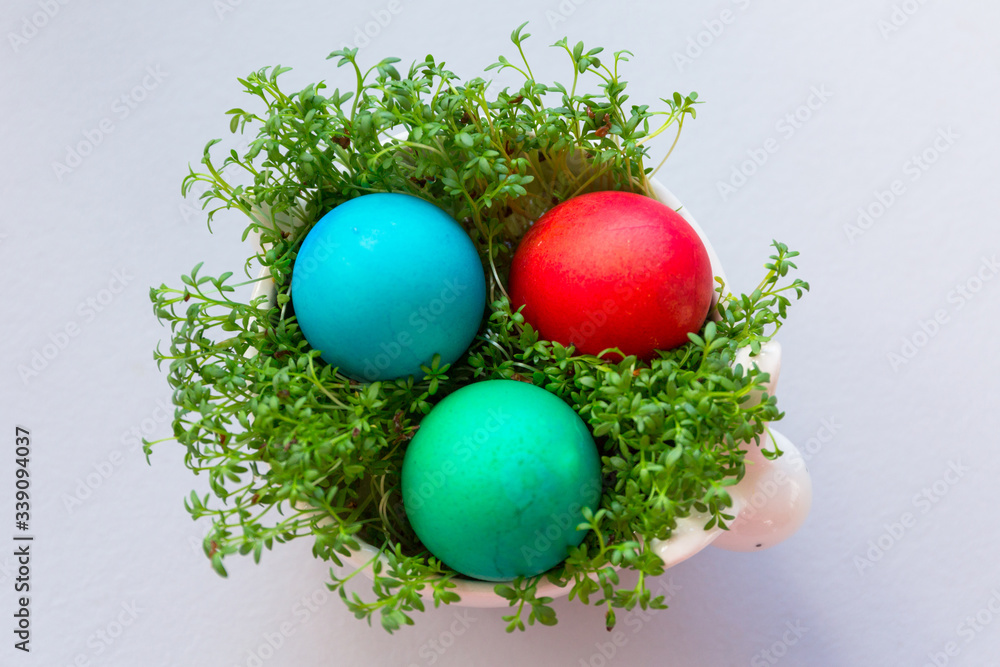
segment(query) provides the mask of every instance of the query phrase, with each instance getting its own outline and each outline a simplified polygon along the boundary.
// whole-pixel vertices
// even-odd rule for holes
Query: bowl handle
[[[788,538],[800,528],[809,513],[812,495],[811,480],[801,453],[788,439],[773,429],[767,429],[761,437],[759,446],[754,440],[744,443],[746,470],[744,478],[729,491],[733,502],[730,512],[735,516],[726,529],[716,528],[703,530],[711,515],[693,514],[677,521],[677,525],[668,540],[652,540],[650,546],[668,567],[678,564],[710,545],[733,551],[755,551],[773,546]],[[774,395],[780,372],[781,344],[773,340],[763,344],[758,355],[751,357],[749,348],[742,348],[735,361],[747,368],[751,363],[770,376],[763,389],[751,397],[749,406],[758,403],[764,394]],[[765,458],[761,450],[770,450],[776,444],[784,454],[773,460]]]
[[[812,485],[805,461],[799,449],[778,431],[768,428],[761,437],[759,446],[755,441],[744,442],[746,475],[730,492],[736,513],[727,530],[712,542],[714,546],[733,551],[753,551],[770,547],[782,542],[796,532],[804,522],[811,507]],[[764,390],[751,398],[752,404],[760,400],[763,393],[774,396],[780,372],[781,360],[781,344],[772,340],[763,345],[758,355],[751,358],[747,347],[742,350],[735,360],[745,366],[751,363],[770,375]],[[784,453],[772,461],[763,455],[764,450],[773,450],[775,445]]]

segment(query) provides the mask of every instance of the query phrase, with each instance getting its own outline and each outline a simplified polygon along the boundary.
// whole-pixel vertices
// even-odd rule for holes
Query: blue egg
[[[419,198],[399,193],[372,193],[349,200],[324,215],[306,235],[292,268],[291,297],[298,323],[309,345],[321,352],[321,357],[350,377],[367,382],[415,375],[422,378],[421,364],[429,364],[435,354],[440,354],[442,363],[454,363],[471,345],[484,315],[486,291],[483,266],[478,253],[466,231],[440,208]]]

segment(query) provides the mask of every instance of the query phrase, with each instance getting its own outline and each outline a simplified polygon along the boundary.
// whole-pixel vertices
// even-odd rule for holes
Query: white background
[[[0,540],[8,544],[13,528],[14,426],[28,427],[33,439],[32,654],[13,650],[13,548],[0,547],[0,664],[11,665],[214,666],[301,665],[854,665],[1000,665],[1000,582],[1000,539],[995,521],[1000,385],[1000,280],[984,261],[1000,253],[997,211],[1000,5],[984,0],[906,0],[911,14],[890,32],[893,1],[640,3],[562,1],[445,4],[402,0],[386,26],[370,23],[388,2],[52,2],[46,19],[37,1],[7,0],[0,11],[1,261],[4,290],[0,366]],[[353,82],[324,57],[369,29],[364,62],[395,54],[407,62],[432,52],[467,79],[510,47],[507,34],[522,20],[531,20],[530,56],[540,80],[570,80],[564,54],[546,46],[563,37],[636,53],[626,72],[633,103],[651,103],[675,91],[698,91],[705,102],[660,176],[707,229],[737,291],[757,284],[773,237],[801,251],[800,275],[814,286],[780,334],[785,355],[779,395],[785,435],[809,449],[816,501],[806,526],[785,545],[750,555],[711,549],[667,572],[671,609],[648,616],[622,614],[618,647],[608,643],[601,609],[558,601],[559,625],[506,636],[499,610],[432,610],[393,637],[354,619],[333,596],[306,613],[302,598],[321,597],[327,570],[301,541],[267,552],[260,567],[234,557],[227,581],[213,574],[199,547],[205,528],[190,521],[181,500],[205,482],[186,471],[177,444],[157,446],[150,467],[124,435],[134,428],[154,439],[170,432],[159,406],[170,399],[166,381],[152,362],[152,349],[167,333],[153,318],[147,289],[178,278],[200,260],[213,275],[242,266],[241,218],[223,216],[210,235],[203,216],[180,198],[180,180],[211,137],[228,137],[226,109],[246,103],[235,79],[265,65],[290,65],[286,90],[320,79],[348,89]],[[779,149],[735,191],[722,196],[719,186],[771,137]],[[113,130],[67,174],[53,167],[102,122]],[[897,180],[903,193],[859,235],[845,230]],[[35,377],[18,373],[71,323],[79,330]],[[96,312],[84,304],[107,295],[117,270],[127,284]],[[807,120],[791,133],[778,124],[796,110]],[[927,150],[934,163],[914,173],[907,161]],[[831,93],[827,101],[802,110],[814,87]],[[730,22],[714,37],[709,27],[725,9]],[[125,116],[121,96],[144,97]]]

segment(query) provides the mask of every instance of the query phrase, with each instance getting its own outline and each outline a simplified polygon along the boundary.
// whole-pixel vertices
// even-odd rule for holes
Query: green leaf
[[[494,587],[494,591],[500,596],[506,599],[510,600],[514,600],[517,596],[516,592],[509,586],[499,584]]]

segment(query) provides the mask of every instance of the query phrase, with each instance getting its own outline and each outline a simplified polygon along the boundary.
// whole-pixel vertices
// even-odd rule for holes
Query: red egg
[[[543,338],[574,346],[580,353],[597,354],[608,348],[618,348],[625,354],[651,359],[657,350],[667,350],[688,342],[687,333],[699,331],[707,316],[715,288],[709,256],[699,236],[680,214],[655,199],[629,192],[607,191],[576,196],[549,210],[526,232],[515,253],[509,275],[509,292],[514,309],[524,305],[522,314]]]

